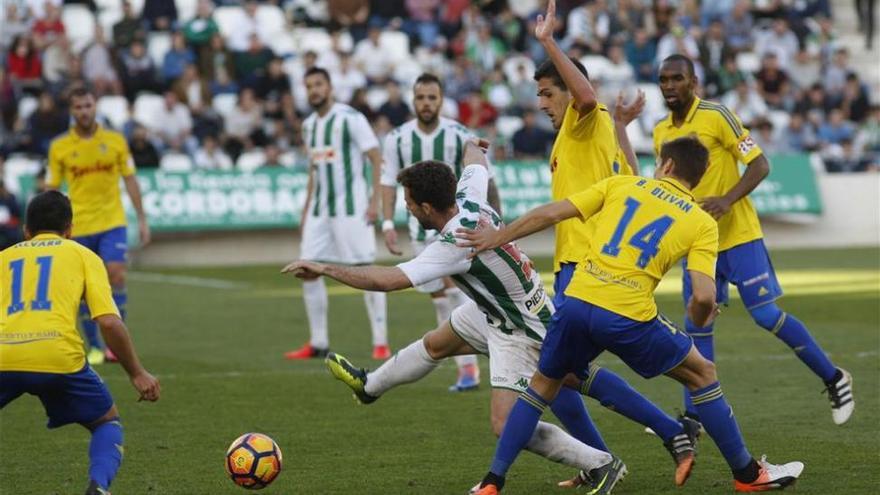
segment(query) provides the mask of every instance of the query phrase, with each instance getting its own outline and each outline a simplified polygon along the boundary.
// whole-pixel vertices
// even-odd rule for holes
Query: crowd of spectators
[[[100,99],[99,111],[107,125],[126,133],[137,166],[230,170],[243,165],[292,166],[303,162],[300,122],[310,112],[301,80],[303,72],[316,64],[331,71],[337,99],[364,112],[380,136],[413,116],[409,104],[412,82],[421,71],[434,72],[445,82],[445,113],[495,141],[495,158],[545,158],[555,137],[548,118],[536,109],[534,66],[546,57],[533,35],[535,17],[546,8],[543,0],[279,0],[269,2],[222,0],[216,6],[208,0],[77,0],[6,0],[0,18],[0,143],[0,156],[23,152],[45,157],[52,138],[68,128],[65,92],[74,85],[88,85]],[[695,60],[703,97],[723,102],[743,119],[767,153],[819,152],[830,172],[880,170],[880,106],[852,65],[848,49],[839,43],[828,0],[702,0],[558,0],[557,39],[568,54],[584,61],[603,102],[611,107],[618,92],[653,88],[645,114],[633,129],[642,136],[640,151],[650,153],[650,129],[665,111],[655,84],[658,62],[672,53],[683,53]],[[67,10],[91,17],[90,32],[83,36],[83,26]]]

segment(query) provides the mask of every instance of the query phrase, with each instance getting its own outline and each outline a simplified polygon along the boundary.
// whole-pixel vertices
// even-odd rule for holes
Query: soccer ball
[[[282,453],[277,444],[268,436],[258,433],[247,433],[234,440],[227,451],[226,456],[225,468],[234,483],[247,489],[263,489],[276,479],[282,468]]]

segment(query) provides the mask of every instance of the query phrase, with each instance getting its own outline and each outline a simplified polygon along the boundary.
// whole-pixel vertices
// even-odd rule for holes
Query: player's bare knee
[[[711,385],[717,381],[717,377],[716,368],[713,362],[701,357],[695,364],[694,371],[695,371],[693,379],[695,388],[702,388]]]
[[[497,437],[500,437],[503,432],[507,419],[507,415],[500,413],[493,413],[491,420],[493,434]]]
[[[126,281],[126,269],[124,265],[118,266],[115,264],[108,264],[107,268],[109,281],[112,288],[121,288],[125,287]]]
[[[447,349],[445,349],[438,334],[439,330],[434,330],[427,333],[422,340],[424,346],[428,354],[432,359],[437,360],[448,357]]]

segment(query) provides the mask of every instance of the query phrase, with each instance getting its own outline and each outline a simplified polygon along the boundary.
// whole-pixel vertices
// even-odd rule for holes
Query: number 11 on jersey
[[[39,268],[35,298],[30,302],[31,310],[38,311],[50,311],[52,307],[52,303],[48,300],[49,282],[53,258],[49,256],[36,257],[36,262]],[[22,282],[25,268],[24,259],[19,259],[9,262],[9,268],[11,272],[10,304],[7,308],[7,315],[12,315],[25,309],[22,292]]]

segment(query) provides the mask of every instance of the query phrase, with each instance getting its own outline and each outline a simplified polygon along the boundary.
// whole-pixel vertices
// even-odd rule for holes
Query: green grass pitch
[[[456,395],[445,392],[454,377],[454,366],[446,364],[420,383],[396,389],[371,406],[357,406],[343,385],[330,377],[321,361],[287,362],[280,355],[308,339],[298,281],[278,274],[275,267],[155,270],[131,274],[129,325],[143,363],[162,379],[162,399],[156,404],[139,403],[122,370],[116,364],[99,367],[121,410],[126,438],[125,460],[113,488],[114,494],[213,495],[244,493],[227,479],[223,470],[224,450],[241,432],[256,431],[271,435],[284,451],[284,470],[265,494],[462,494],[485,473],[496,444],[489,427],[489,388],[484,385],[478,392]],[[776,251],[773,258],[787,293],[780,306],[803,320],[837,363],[853,372],[857,407],[853,419],[843,427],[833,425],[822,385],[780,342],[752,323],[737,299],[721,315],[716,328],[719,376],[753,455],[768,454],[771,461],[802,460],[807,465],[796,494],[877,494],[880,476],[880,251],[873,249],[825,251]],[[78,494],[86,489],[88,433],[75,425],[48,432],[40,402],[27,395],[0,412],[0,494]],[[732,479],[716,447],[704,436],[696,470],[684,489],[673,488],[671,459],[656,438],[645,434],[640,427],[588,400],[587,405],[610,447],[626,461],[631,473],[615,494],[699,494],[732,492]],[[331,285],[330,326],[332,347],[361,365],[377,366],[369,357],[370,339],[362,297],[341,287]],[[389,296],[390,339],[397,350],[433,327],[434,313],[426,296],[409,291]],[[566,493],[554,484],[574,472],[525,452],[510,472],[506,495]],[[668,378],[645,381],[629,371],[616,357],[604,354],[599,363],[619,373],[670,413],[680,406],[681,389]],[[679,322],[683,318],[675,273],[661,285],[658,296],[663,312]],[[538,259],[540,267],[548,272],[549,260]],[[485,378],[488,362],[481,358]]]

